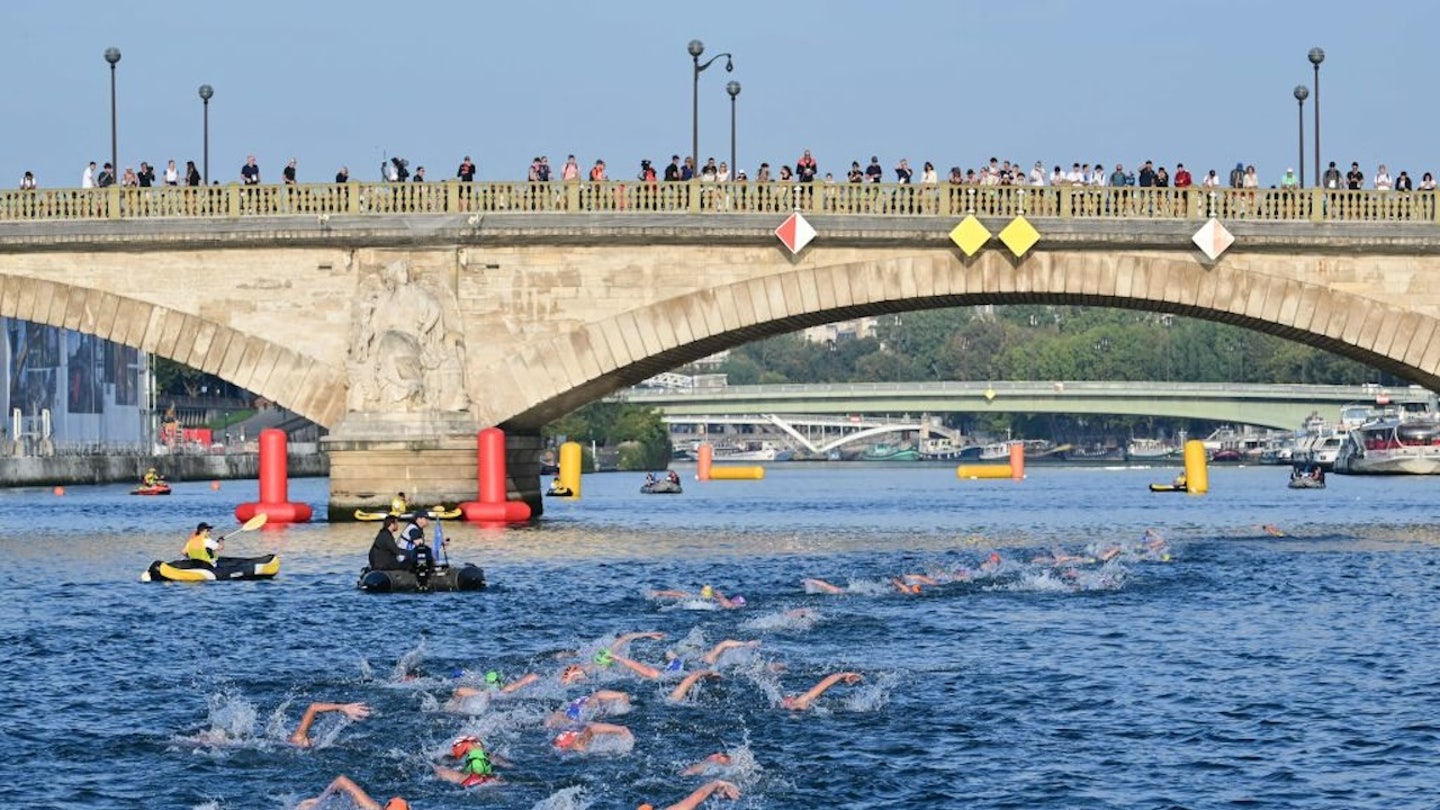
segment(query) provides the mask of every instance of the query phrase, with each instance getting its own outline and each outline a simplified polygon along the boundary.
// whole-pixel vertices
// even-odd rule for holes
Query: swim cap
[[[578,665],[573,664],[566,667],[561,676],[562,683],[570,683],[574,681],[583,680],[586,674],[584,670]]]
[[[410,810],[410,805],[406,800],[397,796],[391,798],[384,806],[384,810]]]
[[[479,747],[479,741],[474,735],[463,735],[452,741],[452,746],[451,750],[452,756],[459,758],[464,756],[474,748]]]
[[[736,595],[730,600],[733,605],[737,607],[743,607],[746,603],[745,598],[741,595]]]
[[[705,599],[709,599],[713,598],[713,589],[711,585],[706,585],[701,588],[700,596]]]
[[[579,736],[578,732],[571,730],[567,730],[559,733],[556,737],[553,743],[554,747],[562,749],[567,749],[576,744]]]
[[[576,699],[568,704],[565,711],[565,716],[572,721],[578,721],[582,719],[584,709],[588,702],[588,696],[584,696]]]
[[[491,685],[498,685],[500,681],[500,676],[498,671],[490,670],[485,675],[485,683]]]
[[[609,667],[613,662],[613,655],[610,650],[602,648],[601,650],[597,651],[594,657],[594,663],[602,667]]]
[[[462,770],[475,775],[483,776],[490,775],[493,771],[487,752],[477,744],[466,753]]]

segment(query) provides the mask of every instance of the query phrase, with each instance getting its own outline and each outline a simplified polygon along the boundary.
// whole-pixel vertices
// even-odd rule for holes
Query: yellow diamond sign
[[[973,256],[993,236],[974,215],[969,215],[952,230],[949,235],[952,241],[968,256]]]
[[[1039,232],[1022,216],[1018,216],[1003,229],[999,235],[1000,240],[1012,251],[1016,257],[1022,257],[1040,238]]]

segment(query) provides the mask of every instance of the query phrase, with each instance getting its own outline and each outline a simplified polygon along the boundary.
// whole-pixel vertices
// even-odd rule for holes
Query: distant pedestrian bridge
[[[1149,382],[996,382],[859,383],[795,385],[746,385],[703,388],[665,387],[635,387],[612,395],[611,399],[655,408],[672,421],[703,421],[706,416],[729,420],[748,415],[763,423],[772,415],[800,415],[843,414],[868,417],[955,413],[1053,413],[1142,416],[1205,420],[1297,431],[1312,414],[1336,423],[1342,406],[1355,403],[1374,404],[1434,403],[1435,394],[1417,387],[1274,385]]]

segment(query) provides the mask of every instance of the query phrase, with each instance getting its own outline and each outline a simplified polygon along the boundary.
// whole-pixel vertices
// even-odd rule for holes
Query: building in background
[[[18,455],[97,452],[149,452],[151,413],[148,355],[137,350],[73,331],[0,317],[0,359],[6,372],[0,380],[0,403],[3,407],[3,439],[0,452]]]

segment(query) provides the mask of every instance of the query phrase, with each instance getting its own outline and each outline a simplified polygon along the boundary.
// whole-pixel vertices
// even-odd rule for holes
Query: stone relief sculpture
[[[362,280],[353,313],[352,340],[349,352],[350,385],[347,408],[357,412],[466,411],[470,405],[465,383],[465,343],[460,327],[458,301],[453,291],[434,281],[414,275],[407,260],[394,261]]]

